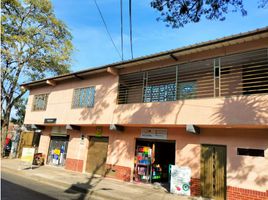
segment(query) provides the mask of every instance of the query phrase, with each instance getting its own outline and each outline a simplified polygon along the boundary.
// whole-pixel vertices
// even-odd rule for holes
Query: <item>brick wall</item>
[[[106,163],[107,172],[106,176],[109,177],[114,178],[125,181],[130,181],[131,172],[131,168],[122,166],[107,164]]]
[[[191,187],[190,185],[191,192],[191,196],[200,196],[201,194],[201,188],[200,190],[201,186],[200,179],[196,178],[191,178]]]
[[[83,160],[79,160],[75,159],[67,158],[65,164],[65,169],[75,171],[82,172],[83,170]]]
[[[250,199],[255,200],[268,200],[268,190],[265,192],[263,192],[252,190],[240,188],[228,186],[227,189],[227,199],[230,200],[248,200]]]

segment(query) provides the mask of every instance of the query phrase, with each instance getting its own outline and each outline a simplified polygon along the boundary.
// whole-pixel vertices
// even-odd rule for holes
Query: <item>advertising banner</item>
[[[35,148],[26,148],[24,147],[22,151],[21,161],[26,162],[32,163],[33,161],[35,150]]]
[[[188,167],[181,167],[174,165],[171,166],[171,171],[170,188],[170,192],[176,194],[185,195],[190,196],[190,189],[191,173],[191,169]]]

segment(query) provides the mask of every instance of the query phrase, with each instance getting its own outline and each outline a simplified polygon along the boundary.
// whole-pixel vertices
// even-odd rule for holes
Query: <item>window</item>
[[[250,156],[260,157],[264,157],[264,150],[260,149],[253,149],[241,148],[237,148],[237,155]]]
[[[40,95],[36,95],[34,96],[33,107],[33,111],[39,111],[46,110],[47,102],[48,98],[48,94],[38,94]]]
[[[179,99],[188,99],[195,98],[196,90],[196,82],[194,81],[190,82],[179,83]]]
[[[88,88],[83,88],[75,89],[74,91],[72,107],[75,108],[79,108],[92,107],[94,106],[95,88],[96,87],[86,87]]]
[[[155,86],[148,86],[145,88],[144,95],[144,102],[160,102],[171,101],[175,101],[176,99],[176,87],[175,83],[170,83],[168,84],[163,84]]]

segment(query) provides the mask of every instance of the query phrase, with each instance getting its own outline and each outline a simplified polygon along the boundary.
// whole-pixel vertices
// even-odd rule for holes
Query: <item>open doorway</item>
[[[138,182],[153,183],[157,182],[163,184],[169,182],[169,166],[175,164],[175,141],[167,140],[163,140],[141,139],[137,139],[136,142],[135,164],[134,169],[134,180]]]

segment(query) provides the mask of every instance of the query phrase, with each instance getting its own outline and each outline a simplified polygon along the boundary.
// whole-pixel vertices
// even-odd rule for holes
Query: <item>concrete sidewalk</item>
[[[21,161],[18,159],[1,159],[1,170],[7,170],[13,173],[32,179],[58,187],[64,188],[66,193],[76,193],[80,194],[78,199],[89,199],[93,196],[95,200],[96,199],[129,200],[135,199],[158,200],[168,199],[172,200],[203,199],[201,198],[180,196],[168,193],[163,187],[149,184],[141,184],[125,182],[112,179],[108,178],[99,177],[81,173],[69,171],[62,168],[55,167],[49,166],[33,167],[33,169],[26,168],[22,169]]]

